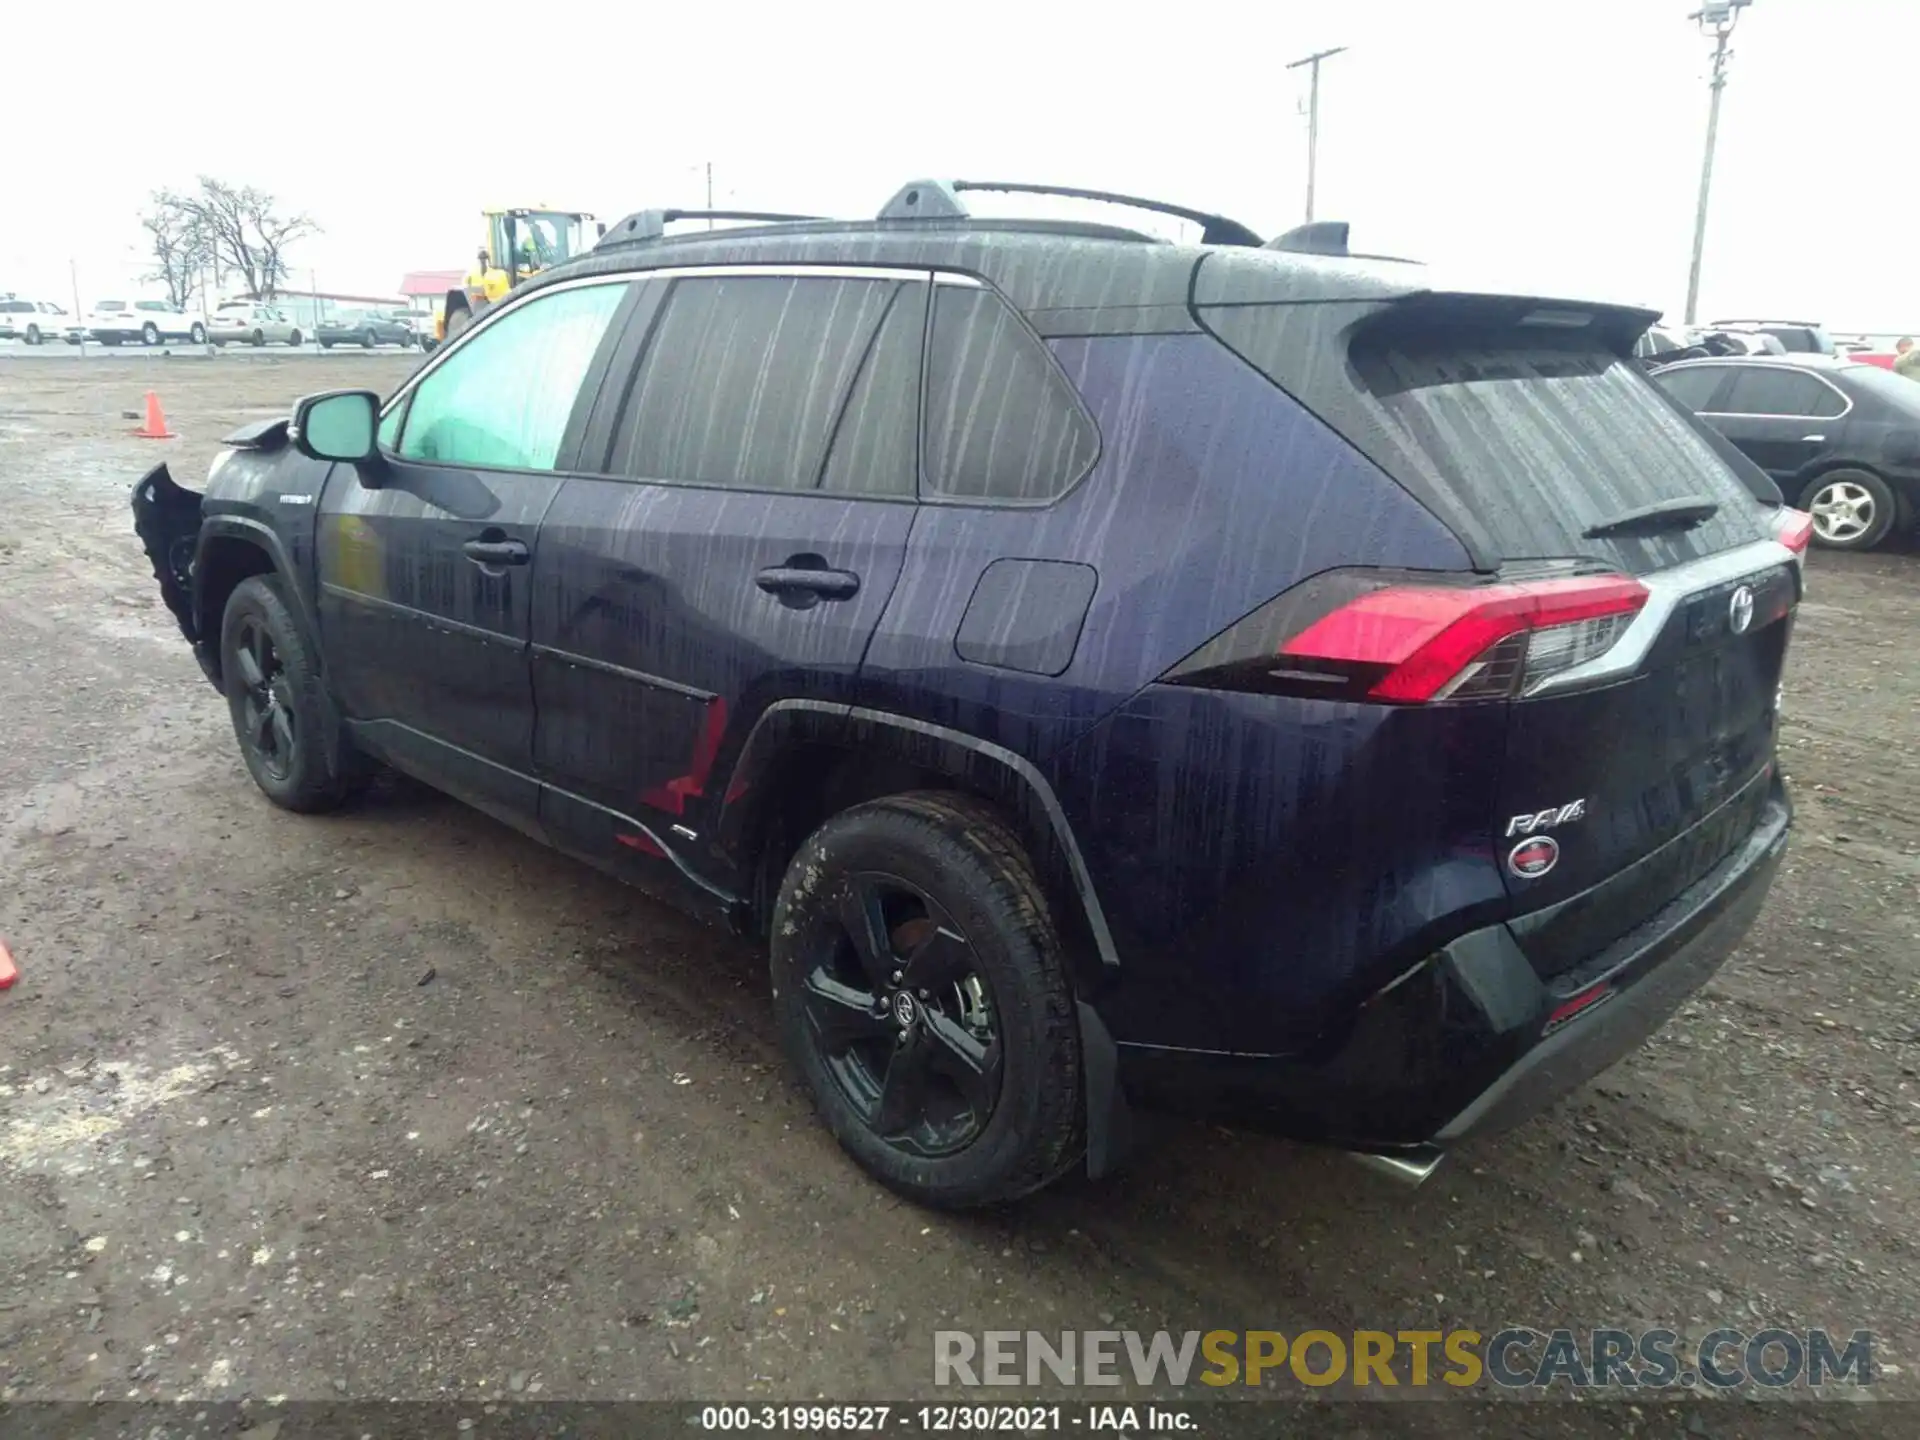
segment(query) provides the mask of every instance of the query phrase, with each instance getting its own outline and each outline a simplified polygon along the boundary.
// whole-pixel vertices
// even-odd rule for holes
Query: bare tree
[[[206,237],[212,254],[242,281],[252,297],[272,301],[288,273],[284,250],[292,241],[318,230],[318,225],[305,215],[281,215],[274,196],[252,186],[236,186],[202,175],[199,193],[185,201]]]
[[[149,208],[139,217],[148,237],[148,253],[155,267],[140,278],[163,284],[173,307],[184,311],[192,297],[211,254],[210,238],[193,199],[164,190],[153,193]]]

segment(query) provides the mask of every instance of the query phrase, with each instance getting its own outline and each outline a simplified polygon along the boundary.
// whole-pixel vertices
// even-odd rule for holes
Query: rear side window
[[[582,385],[613,314],[629,289],[625,283],[608,283],[552,292],[533,299],[483,326],[423,378],[408,400],[398,451],[402,458],[436,463],[545,471],[553,469]]]
[[[1830,418],[1840,415],[1846,408],[1846,401],[1834,388],[1815,377],[1782,367],[1756,364],[1739,368],[1727,397],[1717,403],[1722,414]]]
[[[847,395],[903,282],[887,279],[740,276],[678,279],[672,283],[617,425],[609,468],[616,474],[638,479],[757,489],[813,489],[819,484],[827,446]]]
[[[1728,366],[1698,366],[1664,371],[1655,376],[1655,382],[1677,401],[1695,412],[1707,411],[1728,374]]]
[[[894,296],[842,409],[820,484],[824,490],[867,495],[913,496],[916,489],[916,460],[922,344],[926,323],[927,285],[903,285]]]
[[[965,500],[1039,503],[1057,497],[1078,482],[1098,457],[1099,436],[1072,386],[1042,342],[999,296],[984,288],[936,286],[927,363],[927,413],[923,455],[927,490],[935,495]]]

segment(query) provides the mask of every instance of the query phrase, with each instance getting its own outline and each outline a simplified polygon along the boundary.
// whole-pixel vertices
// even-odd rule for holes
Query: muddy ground
[[[0,362],[0,916],[23,974],[0,1014],[0,1399],[866,1397],[929,1395],[934,1329],[1591,1327],[1873,1329],[1883,1377],[1868,1402],[1913,1395],[1920,1358],[1920,776],[1919,555],[1814,556],[1787,688],[1784,758],[1801,816],[1784,872],[1747,946],[1648,1048],[1521,1133],[1476,1145],[1411,1195],[1328,1153],[1210,1129],[1176,1128],[1126,1176],[1097,1186],[1074,1182],[1005,1212],[960,1218],[923,1213],[876,1188],[840,1155],[781,1066],[755,953],[450,801],[398,784],[336,818],[300,819],[268,806],[241,769],[224,710],[162,608],[129,526],[128,485],[159,457],[197,487],[222,433],[317,387],[397,384],[407,358]],[[139,441],[121,415],[153,387],[181,439]],[[1801,1398],[1794,1428],[1823,1430],[1863,1409]],[[1608,1428],[1642,1434],[1654,1402],[1608,1407]]]

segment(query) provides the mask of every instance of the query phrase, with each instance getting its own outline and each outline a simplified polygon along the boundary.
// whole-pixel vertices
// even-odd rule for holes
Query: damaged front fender
[[[176,484],[164,462],[151,469],[134,487],[132,501],[135,530],[150,561],[163,598],[185,637],[200,651],[202,638],[195,605],[192,570],[201,527],[203,495]]]

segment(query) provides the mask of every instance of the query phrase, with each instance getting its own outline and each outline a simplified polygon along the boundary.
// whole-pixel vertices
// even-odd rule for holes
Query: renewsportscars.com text
[[[1471,1330],[1245,1331],[1002,1331],[934,1333],[934,1384],[941,1386],[1174,1386],[1348,1385],[1358,1387],[1626,1388],[1869,1385],[1875,1383],[1871,1332],[1857,1329],[1841,1340],[1826,1330],[1716,1329],[1692,1341],[1669,1329],[1540,1329],[1517,1327],[1486,1334]]]

